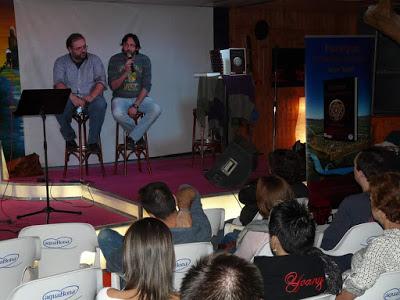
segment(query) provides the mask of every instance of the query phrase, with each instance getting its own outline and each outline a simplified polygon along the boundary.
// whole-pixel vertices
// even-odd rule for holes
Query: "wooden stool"
[[[97,154],[99,162],[101,166],[103,178],[105,175],[105,170],[103,162],[102,149],[100,137],[99,138],[99,152],[94,152],[90,151],[87,147],[86,123],[90,117],[85,113],[77,114],[77,113],[73,115],[73,119],[77,122],[78,126],[78,149],[69,149],[65,148],[65,157],[64,170],[63,177],[66,177],[68,162],[71,155],[75,156],[79,160],[80,175],[80,179],[82,179],[83,173],[83,164],[85,164],[85,175],[88,175],[88,160],[91,154]]]
[[[137,158],[137,163],[139,172],[142,172],[141,160],[141,156],[146,159],[148,173],[151,174],[152,172],[149,157],[148,142],[147,131],[143,136],[144,141],[144,145],[135,145],[132,149],[128,149],[127,140],[128,142],[128,136],[126,132],[124,132],[124,138],[123,143],[119,143],[119,125],[117,121],[116,126],[116,146],[115,153],[114,174],[118,173],[117,172],[118,164],[118,160],[120,156],[122,156],[124,165],[124,175],[127,176],[127,162],[131,154],[135,154]],[[134,118],[134,121],[137,126],[138,120],[143,117],[144,113],[138,112]]]
[[[215,153],[221,151],[221,143],[218,141],[214,139],[214,137],[209,138],[205,139],[205,129],[204,127],[200,127],[200,139],[196,139],[196,134],[197,114],[197,110],[193,108],[193,120],[192,143],[192,168],[194,164],[195,154],[199,153],[201,157],[201,167],[204,168],[204,155],[206,151],[211,151],[214,161],[215,159]]]

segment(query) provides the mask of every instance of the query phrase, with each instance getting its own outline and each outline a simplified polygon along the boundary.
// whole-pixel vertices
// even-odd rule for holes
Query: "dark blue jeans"
[[[88,114],[89,118],[89,129],[88,144],[97,143],[99,138],[105,115],[107,105],[106,101],[103,96],[97,96],[94,100],[86,105],[85,110]],[[75,132],[71,126],[72,119],[74,112],[75,114],[76,108],[69,98],[65,107],[63,114],[55,115],[57,120],[60,125],[60,131],[65,140],[68,141],[74,140],[76,136]]]
[[[117,232],[111,229],[107,228],[103,229],[99,232],[98,239],[99,246],[106,260],[107,269],[109,272],[113,272],[122,274],[123,272],[122,262],[123,248],[123,243],[124,237]]]

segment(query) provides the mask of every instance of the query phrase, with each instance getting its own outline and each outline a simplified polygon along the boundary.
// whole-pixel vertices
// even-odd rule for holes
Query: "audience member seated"
[[[269,160],[269,169],[271,174],[279,176],[286,180],[292,189],[296,198],[308,198],[308,188],[302,183],[303,173],[302,161],[297,153],[291,150],[285,149],[278,149],[270,153],[268,160]],[[256,200],[256,183],[251,183],[239,192],[239,199],[241,203],[245,204],[240,215],[240,223],[245,226],[250,222],[251,222],[256,215],[258,211]]]
[[[334,248],[348,230],[352,227],[359,224],[373,221],[370,202],[369,187],[369,180],[376,175],[382,174],[386,171],[390,170],[396,166],[395,162],[396,158],[395,153],[382,147],[372,147],[362,151],[356,156],[354,163],[354,177],[358,184],[361,186],[363,193],[352,195],[345,198],[341,203],[330,226],[324,232],[321,248],[326,250],[330,250]],[[350,269],[351,255],[334,259],[340,266],[342,271]]]
[[[314,296],[323,293],[337,294],[340,290],[342,284],[340,271],[338,267],[330,258],[325,255],[318,249],[313,247],[315,232],[315,224],[308,211],[304,205],[300,204],[294,200],[282,202],[274,207],[271,212],[269,222],[270,246],[274,255],[273,257],[261,256],[255,256],[254,262],[260,270],[264,280],[264,299],[283,300],[299,299]]]
[[[227,299],[236,300],[257,300],[262,299],[264,294],[263,287],[262,278],[258,269],[252,264],[236,256],[229,254],[221,254],[217,255],[212,255],[204,257],[195,265],[190,269],[183,280],[181,288],[181,300],[203,299],[208,300],[223,300]]]
[[[167,226],[162,222],[154,218],[144,218],[132,224],[126,234],[124,240],[123,263],[124,265],[126,286],[124,290],[118,290],[111,288],[103,288],[97,295],[96,300],[119,299],[129,299],[134,300],[145,299],[176,300],[180,297],[173,292],[173,273],[175,266],[175,257],[171,233]]]
[[[259,179],[257,183],[256,196],[258,209],[263,219],[261,220],[254,220],[247,225],[238,236],[235,255],[236,255],[247,260],[251,260],[262,246],[269,241],[268,224],[268,219],[272,208],[280,202],[290,200],[294,198],[293,192],[288,183],[280,177],[276,176],[267,176]]]
[[[351,269],[347,277],[344,282],[343,291],[335,298],[338,300],[351,300],[364,294],[365,291],[373,286],[378,278],[382,273],[400,270],[400,173],[389,172],[370,179],[370,186],[372,213],[375,219],[383,226],[384,230],[383,235],[375,238],[371,242],[368,246],[355,253],[352,259]]]
[[[139,190],[139,194],[142,206],[149,214],[165,223],[171,231],[173,243],[177,244],[197,242],[208,242],[211,238],[211,227],[208,219],[203,210],[199,193],[190,186],[186,185],[181,186],[176,195],[176,202],[174,196],[166,184],[162,182],[154,182],[143,187]],[[107,262],[107,269],[111,272],[123,273],[122,264],[123,236],[111,229],[102,229],[98,235],[99,246]],[[179,211],[175,210],[178,205]]]

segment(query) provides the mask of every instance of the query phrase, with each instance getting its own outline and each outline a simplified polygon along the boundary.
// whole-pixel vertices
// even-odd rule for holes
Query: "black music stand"
[[[46,131],[46,126],[45,122],[47,114],[62,114],[71,92],[71,89],[34,89],[30,90],[23,90],[17,109],[14,113],[17,116],[29,116],[40,115],[43,122],[43,132],[44,140],[43,144],[45,157],[45,171],[46,197],[47,203],[46,207],[38,211],[22,215],[17,216],[17,219],[19,219],[33,215],[43,213],[47,213],[46,223],[49,224],[50,213],[54,212],[63,213],[80,214],[83,212],[77,211],[71,211],[54,209],[50,206],[49,191],[48,166]]]

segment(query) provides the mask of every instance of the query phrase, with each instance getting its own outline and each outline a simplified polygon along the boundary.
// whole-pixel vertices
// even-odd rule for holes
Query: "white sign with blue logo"
[[[42,296],[42,300],[65,300],[69,299],[77,294],[79,290],[79,286],[75,285],[71,285],[73,286],[69,286],[62,288],[64,289],[56,290],[52,290],[48,292],[47,292]]]
[[[48,238],[43,241],[43,246],[44,248],[53,249],[70,249],[76,247],[74,246],[73,245],[73,241],[72,237],[60,237],[56,238]]]
[[[4,256],[5,257],[0,257],[0,269],[7,268],[12,268],[17,266],[22,263],[21,262],[20,259],[20,255],[17,253],[13,253],[9,254]]]

